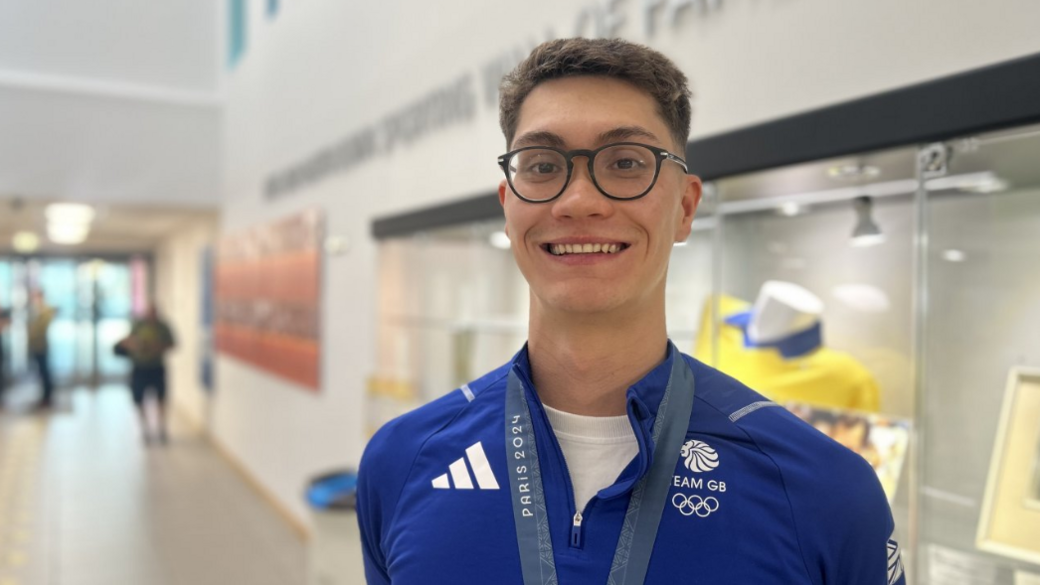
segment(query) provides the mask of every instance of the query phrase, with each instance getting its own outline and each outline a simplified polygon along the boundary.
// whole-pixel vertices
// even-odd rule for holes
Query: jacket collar
[[[669,340],[665,359],[641,379],[628,388],[626,393],[628,418],[633,427],[639,446],[639,453],[633,461],[622,473],[615,484],[600,492],[601,497],[609,498],[629,492],[636,482],[646,474],[650,467],[654,452],[654,447],[651,437],[658,410],[670,379],[674,360],[683,358],[673,343]],[[544,409],[532,380],[527,343],[513,358],[512,369],[520,379],[526,388],[534,390],[526,393],[532,413],[536,411],[542,414],[532,416],[537,423],[548,425]]]

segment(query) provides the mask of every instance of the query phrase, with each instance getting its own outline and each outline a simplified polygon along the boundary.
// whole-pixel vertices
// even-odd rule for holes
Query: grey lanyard
[[[688,429],[694,394],[694,377],[682,355],[670,344],[673,362],[668,383],[651,433],[656,454],[646,475],[637,482],[632,492],[610,570],[608,585],[641,585],[644,580],[680,449]],[[515,372],[511,370],[508,379],[505,418],[505,435],[513,510],[524,581],[524,585],[558,585],[534,430],[524,386]]]

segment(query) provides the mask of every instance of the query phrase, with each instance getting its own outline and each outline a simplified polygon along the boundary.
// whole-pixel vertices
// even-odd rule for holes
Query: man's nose
[[[611,201],[601,193],[595,184],[589,169],[588,158],[578,157],[573,160],[573,168],[569,182],[560,197],[553,202],[553,216],[560,218],[574,218],[583,217],[606,216],[612,212]]]

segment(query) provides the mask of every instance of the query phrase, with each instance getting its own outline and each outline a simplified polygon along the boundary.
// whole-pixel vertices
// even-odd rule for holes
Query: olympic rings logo
[[[705,518],[719,509],[719,503],[717,499],[711,496],[704,498],[698,495],[687,496],[681,493],[676,493],[671,500],[672,505],[679,510],[679,512],[688,517],[696,514],[698,517]]]

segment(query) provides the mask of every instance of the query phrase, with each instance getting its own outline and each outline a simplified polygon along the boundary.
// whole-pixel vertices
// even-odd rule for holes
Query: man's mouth
[[[608,243],[603,243],[562,244],[545,244],[541,247],[551,254],[557,256],[576,254],[614,254],[627,249],[630,245],[623,243]]]

